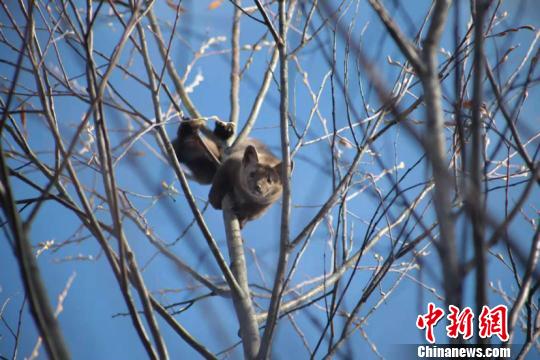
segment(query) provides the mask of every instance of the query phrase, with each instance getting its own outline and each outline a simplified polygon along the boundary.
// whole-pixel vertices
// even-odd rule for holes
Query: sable
[[[228,194],[232,197],[234,205],[233,209],[238,218],[241,228],[248,222],[259,217],[280,197],[283,189],[281,179],[281,161],[274,156],[262,143],[254,139],[248,139],[234,147],[215,175],[209,195],[209,201],[214,208],[221,209],[221,204],[224,196]]]
[[[179,127],[177,137],[172,143],[179,161],[188,167],[196,181],[202,184],[212,184],[209,195],[209,201],[214,208],[221,209],[223,199],[228,193],[234,204],[233,208],[242,228],[246,222],[260,217],[282,195],[281,168],[281,163],[264,144],[257,140],[248,138],[225,152],[221,145],[214,140],[200,135],[199,129],[203,125],[204,121],[183,121]],[[234,129],[230,124],[217,122],[213,134],[219,139],[225,141],[233,135]]]

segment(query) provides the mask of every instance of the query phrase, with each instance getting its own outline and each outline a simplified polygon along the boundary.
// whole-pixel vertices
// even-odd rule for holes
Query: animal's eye
[[[267,177],[267,182],[270,183],[272,182],[272,180],[270,176]]]

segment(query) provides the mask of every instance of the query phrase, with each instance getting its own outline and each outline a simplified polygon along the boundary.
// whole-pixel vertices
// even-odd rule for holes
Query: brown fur
[[[220,146],[214,141],[208,138],[199,136],[199,128],[205,123],[201,121],[183,121],[179,127],[177,137],[172,143],[177,157],[179,161],[188,167],[194,179],[201,184],[211,184],[219,164],[216,160],[220,161],[222,152]],[[228,126],[217,122],[214,130],[214,134],[221,139],[225,140],[232,135]]]
[[[214,208],[221,209],[224,196],[228,193],[232,198],[235,212],[242,228],[246,222],[260,217],[282,194],[281,171],[281,161],[274,156],[262,143],[253,139],[249,139],[231,149],[229,155],[218,170],[213,180],[209,196],[210,202]]]
[[[177,138],[172,143],[179,161],[188,167],[194,179],[201,184],[212,184],[209,195],[209,201],[214,208],[221,209],[223,199],[228,193],[232,199],[234,205],[233,209],[239,220],[241,228],[248,221],[258,218],[280,197],[282,192],[281,173],[281,161],[274,156],[262,143],[254,139],[247,139],[230,150],[226,156],[218,143],[212,139],[200,135],[199,130],[204,123],[203,121],[183,121],[178,130]],[[218,139],[227,140],[234,132],[234,128],[227,124],[217,122],[213,133]],[[220,167],[216,159],[223,162]]]

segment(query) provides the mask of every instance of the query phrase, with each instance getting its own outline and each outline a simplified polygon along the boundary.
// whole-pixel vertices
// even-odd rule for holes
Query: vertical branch
[[[29,299],[31,312],[40,334],[44,341],[49,356],[54,359],[69,359],[69,354],[64,342],[64,339],[54,314],[34,256],[28,236],[28,229],[21,221],[12,191],[7,165],[5,161],[3,138],[0,134],[0,201],[14,238],[15,251],[26,293]],[[30,1],[27,17],[26,28],[10,90],[0,125],[0,133],[5,124],[22,65],[25,52],[23,49],[28,48],[34,36],[34,3]]]
[[[462,88],[463,87],[462,82],[463,64],[457,63],[455,68],[454,81],[454,114],[457,132],[457,144],[454,146],[459,146],[462,173],[465,170],[467,162],[466,158],[467,150],[465,147],[465,132],[462,114],[463,103]],[[457,0],[454,4],[454,52],[457,54],[459,50],[461,41],[460,35],[461,15],[461,0]],[[465,187],[463,175],[456,179],[456,189],[458,189],[458,196],[463,197],[462,193],[464,193]],[[456,165],[455,173],[458,174],[458,170]]]
[[[8,168],[5,160],[3,138],[0,134],[0,201],[13,235],[16,255],[22,278],[30,304],[30,309],[41,337],[45,343],[48,355],[53,359],[70,359],[69,354],[64,342],[64,338],[54,314],[34,256],[28,236],[28,228],[22,222],[17,209],[10,182]],[[0,125],[0,132],[3,127],[7,118],[25,52],[20,51],[16,69]],[[27,21],[25,33],[21,49],[28,47],[34,36],[34,3],[31,1],[27,14]]]
[[[82,121],[74,137],[67,150],[65,149],[58,129],[54,111],[54,104],[52,96],[48,96],[53,92],[48,82],[46,72],[43,72],[43,78],[40,77],[39,70],[43,63],[43,56],[40,50],[38,40],[35,34],[33,34],[33,40],[27,43],[29,57],[31,62],[41,104],[44,110],[44,115],[52,132],[55,143],[63,159],[62,163],[55,169],[55,173],[50,173],[47,168],[38,162],[36,163],[47,176],[50,181],[46,189],[42,191],[42,197],[45,196],[53,185],[62,190],[62,186],[57,181],[65,166],[70,174],[74,187],[78,194],[89,218],[88,221],[96,232],[96,236],[101,244],[108,244],[101,232],[100,227],[95,218],[94,215],[81,184],[78,180],[74,169],[70,162],[70,158],[73,151],[82,127],[86,124],[94,108],[97,104],[97,101],[92,102],[91,106]],[[153,358],[158,358],[153,350],[129,293],[122,291],[122,294],[131,313],[134,325],[145,347]],[[127,38],[127,30],[126,30],[111,59],[106,73],[102,78],[102,87],[106,86],[107,80],[116,64],[120,53]],[[115,274],[120,285],[122,281],[117,273]],[[137,20],[132,18],[133,22]]]
[[[472,148],[470,152],[471,159],[470,164],[470,174],[471,178],[469,191],[466,192],[468,206],[470,213],[473,230],[473,235],[474,251],[476,270],[476,292],[475,297],[477,314],[481,313],[482,307],[487,304],[486,283],[487,279],[486,272],[486,261],[485,257],[486,249],[484,241],[484,220],[483,211],[485,210],[484,203],[485,200],[481,190],[481,186],[483,170],[481,163],[483,151],[482,136],[482,126],[481,109],[483,100],[482,89],[482,85],[484,78],[484,26],[485,14],[489,5],[489,1],[483,0],[477,0],[475,6],[475,30],[473,70],[474,71],[473,86],[473,98],[472,121],[471,127],[472,133]],[[477,335],[477,343],[489,343],[489,338],[483,338]]]
[[[152,31],[155,37],[161,57],[166,66],[168,73],[172,80],[176,90],[180,96],[183,104],[192,118],[200,118],[201,116],[197,109],[195,107],[185,90],[182,80],[178,74],[171,59],[167,57],[167,48],[163,39],[162,33],[152,8],[148,13],[148,17]]]
[[[225,196],[222,202],[223,217],[229,256],[231,263],[231,271],[240,289],[231,293],[234,306],[239,325],[245,359],[255,359],[260,347],[260,338],[258,325],[249,287],[247,268],[245,258],[243,239],[241,235],[239,222],[233,210],[233,203],[229,196]],[[238,126],[239,108],[240,64],[240,33],[241,5],[239,0],[234,9],[232,33],[231,38],[232,46],[230,103],[231,112],[229,121]],[[232,137],[227,142],[233,146],[239,142]],[[242,132],[246,137],[246,129],[250,130],[249,120]],[[267,88],[264,81],[261,90],[264,94]]]
[[[54,315],[57,319],[64,308],[64,302],[72,285],[76,275],[75,271],[68,279],[66,284],[64,288],[60,294],[58,294],[58,299]],[[42,338],[38,337],[30,356],[27,358],[24,359],[33,360],[38,358],[42,343]],[[17,349],[19,337],[17,336],[14,352],[12,359],[17,359]],[[21,313],[26,302],[26,297],[23,302],[23,307],[21,307],[19,314],[19,321],[18,334],[20,330]]]
[[[280,133],[281,137],[282,173],[283,194],[282,203],[281,222],[280,243],[278,263],[276,271],[266,325],[258,357],[259,360],[268,358],[275,328],[278,318],[285,282],[286,271],[288,259],[290,252],[289,223],[291,199],[290,182],[290,163],[288,123],[288,105],[289,100],[288,87],[288,72],[287,41],[286,36],[287,34],[288,22],[285,0],[279,0],[279,38],[282,42],[278,42],[280,69]]]
[[[239,222],[232,209],[233,203],[229,196],[225,196],[222,206],[223,210],[223,216],[227,239],[227,244],[231,261],[231,270],[241,289],[240,292],[232,292],[232,298],[240,328],[240,333],[243,343],[244,357],[247,359],[254,359],[259,351],[260,341],[258,326],[252,301],[248,281],[247,270],[243,245],[243,241],[241,236]]]
[[[8,220],[15,243],[15,251],[25,289],[29,299],[31,312],[35,321],[41,337],[45,343],[48,355],[52,359],[69,359],[70,357],[57,321],[54,316],[52,308],[36,262],[28,236],[28,229],[24,227],[19,215],[12,192],[7,166],[5,162],[4,148],[2,143],[0,147],[0,197],[2,208]]]
[[[249,134],[258,116],[263,102],[269,89],[274,72],[276,66],[279,58],[279,52],[276,48],[273,52],[272,57],[265,73],[263,81],[260,88],[250,112],[250,114],[245,124],[235,140],[232,146],[239,143],[245,139]]]
[[[134,280],[134,286],[137,291],[143,307],[145,317],[157,347],[159,358],[168,360],[168,353],[155,318],[147,290],[137,265],[135,257],[130,249],[123,231],[118,199],[118,193],[114,168],[112,164],[110,142],[103,107],[102,98],[108,81],[104,79],[98,86],[97,75],[93,58],[93,34],[92,1],[87,1],[87,40],[86,44],[87,56],[87,73],[89,94],[93,104],[93,110],[96,126],[96,135],[104,186],[110,209],[114,230],[114,234],[118,241],[121,273],[121,284],[129,299],[129,282],[127,265],[130,269]],[[131,18],[124,34],[126,39],[136,26],[140,25],[141,17],[136,16],[140,9],[136,8]],[[116,54],[120,55],[123,45],[116,48]],[[146,347],[150,355],[155,356],[151,348]],[[109,68],[110,72],[115,67],[111,65]],[[153,6],[150,2],[148,6]]]
[[[438,243],[439,254],[441,259],[447,305],[454,305],[459,306],[461,302],[461,285],[454,231],[454,223],[451,211],[451,192],[452,186],[451,181],[447,174],[447,168],[446,149],[444,131],[444,116],[441,101],[441,89],[438,72],[437,50],[447,16],[450,0],[436,0],[431,21],[424,43],[424,47],[422,55],[426,71],[420,73],[425,95],[427,128],[425,141],[426,151],[430,159],[435,183],[434,198],[434,203],[440,230],[440,239]]]
[[[527,263],[525,267],[525,272],[521,282],[520,290],[509,315],[508,324],[508,330],[510,334],[510,339],[506,344],[507,346],[511,344],[515,334],[515,328],[518,321],[520,311],[531,293],[531,287],[534,269],[538,266],[540,255],[540,225],[538,225],[531,245],[531,249]]]
[[[240,27],[241,11],[239,8],[241,5],[241,0],[237,0],[237,6],[234,7],[233,21],[231,41],[232,53],[230,81],[231,79],[230,98],[230,108],[231,106],[229,121],[235,124],[238,124],[239,112],[239,93],[240,83],[239,85],[240,77]]]

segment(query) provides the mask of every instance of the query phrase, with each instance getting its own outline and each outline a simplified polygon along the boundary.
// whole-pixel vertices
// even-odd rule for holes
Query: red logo
[[[444,310],[437,308],[431,301],[428,305],[428,313],[423,315],[419,315],[416,322],[416,326],[421,330],[426,328],[426,338],[430,343],[434,343],[435,339],[433,331],[434,326],[437,324],[444,315]]]
[[[483,306],[482,311],[478,319],[479,336],[483,338],[488,338],[497,335],[502,342],[508,341],[509,337],[507,325],[507,307],[504,305],[499,305],[493,308],[487,306]],[[456,338],[461,334],[465,340],[469,339],[473,336],[474,324],[473,325],[474,314],[470,307],[466,307],[462,310],[453,305],[450,305],[447,317],[449,324],[446,328],[447,337]],[[416,325],[419,330],[425,330],[425,337],[428,342],[433,344],[435,341],[434,328],[440,320],[444,317],[445,313],[443,309],[435,306],[431,301],[428,305],[428,313],[417,316]]]
[[[459,334],[462,334],[464,339],[468,339],[472,337],[473,333],[473,321],[474,315],[470,307],[467,307],[460,312],[458,307],[451,305],[449,307],[450,313],[447,317],[451,324],[446,327],[447,332],[447,336],[451,338],[457,338]]]
[[[483,306],[482,311],[479,318],[479,337],[485,338],[497,335],[501,341],[508,341],[509,337],[507,326],[507,307],[504,305],[500,305],[491,309],[487,306]]]

